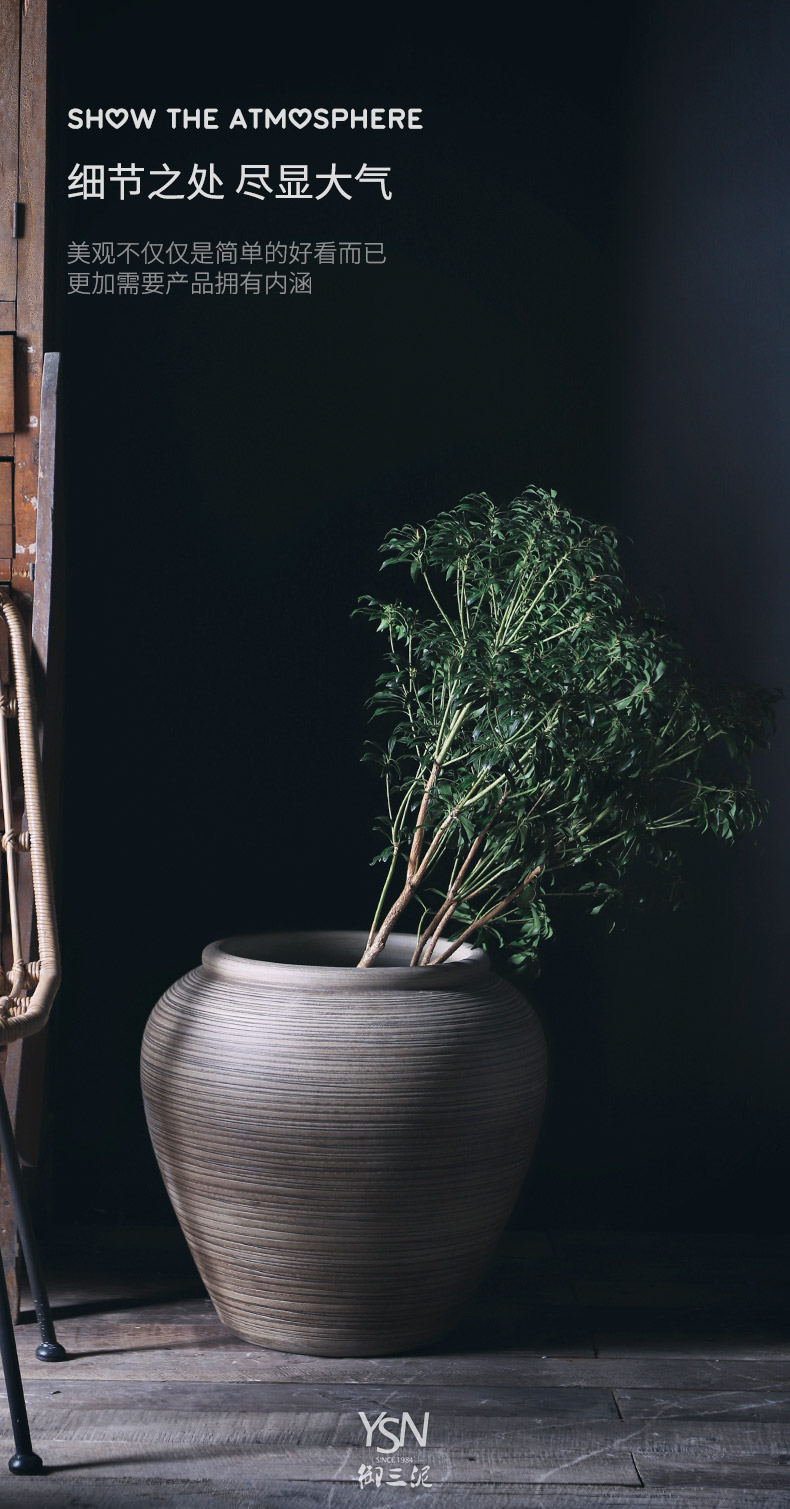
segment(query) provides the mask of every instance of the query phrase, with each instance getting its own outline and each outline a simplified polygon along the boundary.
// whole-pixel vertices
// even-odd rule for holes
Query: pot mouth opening
[[[203,965],[214,973],[250,978],[305,979],[307,975],[330,976],[350,988],[381,988],[385,986],[430,989],[440,985],[459,984],[471,975],[489,971],[489,960],[483,950],[462,943],[448,962],[419,967],[409,965],[418,939],[416,934],[391,934],[382,952],[368,969],[356,968],[367,942],[367,934],[361,931],[296,931],[229,937],[210,944],[203,952]]]

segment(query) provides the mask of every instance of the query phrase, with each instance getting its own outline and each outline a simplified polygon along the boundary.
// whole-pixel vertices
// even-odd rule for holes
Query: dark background
[[[48,345],[63,350],[67,588],[66,747],[60,851],[64,983],[51,1040],[47,1180],[51,1215],[128,1222],[165,1218],[169,1210],[147,1141],[136,1073],[141,1030],[158,993],[223,934],[289,926],[368,926],[373,903],[377,778],[359,763],[379,648],[368,627],[349,616],[359,593],[378,590],[377,546],[389,526],[428,516],[475,489],[504,501],[530,482],[556,488],[571,509],[622,528],[627,569],[642,594],[663,600],[696,649],[716,665],[776,686],[786,682],[790,346],[790,14],[781,3],[556,4],[546,8],[484,8],[475,27],[424,8],[281,8],[75,3],[59,6],[52,61],[50,222],[53,317]],[[759,837],[727,853],[703,841],[689,850],[690,903],[684,913],[622,919],[614,933],[572,911],[561,915],[532,994],[551,1041],[553,1084],[542,1141],[517,1217],[524,1225],[769,1229],[783,1226],[790,1143],[783,924],[787,906],[786,732],[757,771],[773,809]],[[68,240],[279,239],[384,239],[385,267],[315,268],[310,298],[66,297]],[[68,106],[217,105],[226,121],[235,105],[422,105],[423,133],[247,133],[66,131]],[[76,161],[218,166],[227,196],[223,204],[69,203],[65,178]],[[233,194],[239,161],[306,161],[322,172],[337,165],[391,164],[391,203],[370,186],[347,204],[264,206]]]

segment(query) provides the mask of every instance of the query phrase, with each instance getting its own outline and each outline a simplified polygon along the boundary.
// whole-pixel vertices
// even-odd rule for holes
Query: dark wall
[[[389,525],[428,515],[476,488],[505,499],[530,481],[557,488],[575,511],[615,521],[634,537],[628,563],[645,592],[660,591],[700,650],[775,685],[788,638],[779,564],[786,542],[786,294],[782,282],[788,120],[779,84],[790,46],[779,6],[630,5],[527,7],[527,39],[516,41],[496,7],[474,33],[430,25],[430,12],[315,11],[302,28],[241,9],[80,4],[62,4],[55,56],[53,204],[57,340],[64,351],[68,604],[66,753],[61,851],[61,915],[65,976],[51,1055],[50,1184],[55,1212],[147,1219],[166,1210],[145,1132],[137,1084],[137,1051],[146,1015],[165,984],[194,964],[208,939],[268,926],[368,925],[377,783],[359,763],[378,647],[350,613],[358,593],[376,589],[378,543]],[[563,916],[534,992],[552,1041],[554,1083],[546,1130],[521,1216],[527,1223],[734,1226],[775,1222],[769,1198],[790,1151],[790,1130],[781,1083],[780,846],[788,815],[779,787],[781,744],[760,773],[775,807],[757,848],[691,857],[693,901],[685,914],[633,920],[611,935],[573,915]],[[63,125],[69,105],[340,103],[422,104],[423,136],[375,145],[293,137],[276,161],[341,157],[391,163],[393,199],[299,208],[301,237],[384,239],[385,268],[335,269],[302,301],[65,297],[68,240],[242,239],[285,234],[252,200],[207,207],[67,202],[64,179],[75,161],[216,161],[224,179],[244,159],[237,135],[174,137],[69,133]]]
[[[790,130],[786,85],[790,48],[790,17],[781,5],[693,4],[644,6],[632,58],[621,197],[620,317],[622,324],[619,425],[615,446],[621,523],[634,540],[627,557],[642,591],[660,597],[700,653],[716,666],[773,686],[787,686],[790,631],[786,586],[790,553],[788,414],[788,261]],[[787,733],[780,707],[780,730],[772,754],[757,761],[755,774],[772,807],[758,838],[729,852],[702,843],[688,854],[689,905],[680,915],[632,919],[610,938],[569,920],[545,967],[538,995],[555,1036],[555,1099],[533,1196],[564,1220],[739,1227],[783,1225],[787,1219],[777,1193],[786,1178],[790,1137],[787,1077],[789,1039],[784,942],[788,901]]]

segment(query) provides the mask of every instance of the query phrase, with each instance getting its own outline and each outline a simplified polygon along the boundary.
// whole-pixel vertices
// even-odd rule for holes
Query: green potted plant
[[[748,778],[750,756],[769,738],[775,696],[754,687],[719,687],[700,671],[664,622],[635,604],[622,581],[613,531],[572,516],[552,494],[531,487],[505,509],[476,494],[425,525],[396,528],[384,541],[385,566],[406,568],[409,599],[361,599],[359,610],[385,635],[386,663],[371,702],[387,733],[366,752],[382,769],[386,801],[382,818],[384,879],[369,933],[262,935],[209,945],[201,966],[168,990],[148,1020],[142,1055],[143,1092],[153,1144],[171,1199],[218,1312],[241,1336],[264,1345],[333,1355],[382,1353],[419,1346],[452,1324],[480,1276],[512,1208],[536,1140],[546,1084],[545,1044],[537,1019],[518,989],[491,970],[484,946],[493,943],[516,970],[532,964],[550,928],[551,899],[571,893],[598,913],[654,872],[673,901],[679,894],[678,830],[695,827],[728,841],[756,825],[763,807]]]
[[[530,964],[551,929],[547,904],[558,892],[579,897],[596,914],[642,884],[649,867],[674,901],[679,897],[679,857],[672,836],[685,827],[710,832],[727,841],[757,824],[764,807],[749,778],[749,756],[768,741],[775,696],[753,686],[717,686],[693,662],[665,622],[635,604],[622,579],[614,531],[572,516],[551,494],[532,487],[503,510],[483,495],[470,496],[426,527],[404,526],[387,536],[385,566],[405,566],[427,602],[428,612],[408,602],[363,598],[360,609],[387,638],[386,667],[371,703],[392,725],[387,741],[368,750],[385,775],[387,810],[379,825],[388,843],[379,856],[388,870],[361,965],[370,965],[409,906],[420,911],[419,945],[411,962],[422,967],[448,959],[466,938],[495,939],[517,968]]]

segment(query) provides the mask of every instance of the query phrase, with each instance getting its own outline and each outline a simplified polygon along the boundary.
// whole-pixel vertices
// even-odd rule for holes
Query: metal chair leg
[[[0,1351],[11,1418],[15,1451],[8,1464],[11,1472],[20,1475],[31,1475],[41,1473],[43,1468],[42,1459],[33,1451],[13,1326],[5,1280],[0,1272]]]
[[[46,1288],[42,1273],[38,1248],[28,1206],[16,1145],[4,1090],[0,1084],[0,1148],[15,1211],[22,1250],[41,1336],[41,1343],[35,1352],[39,1361],[54,1362],[66,1360],[67,1352],[57,1340]]]

